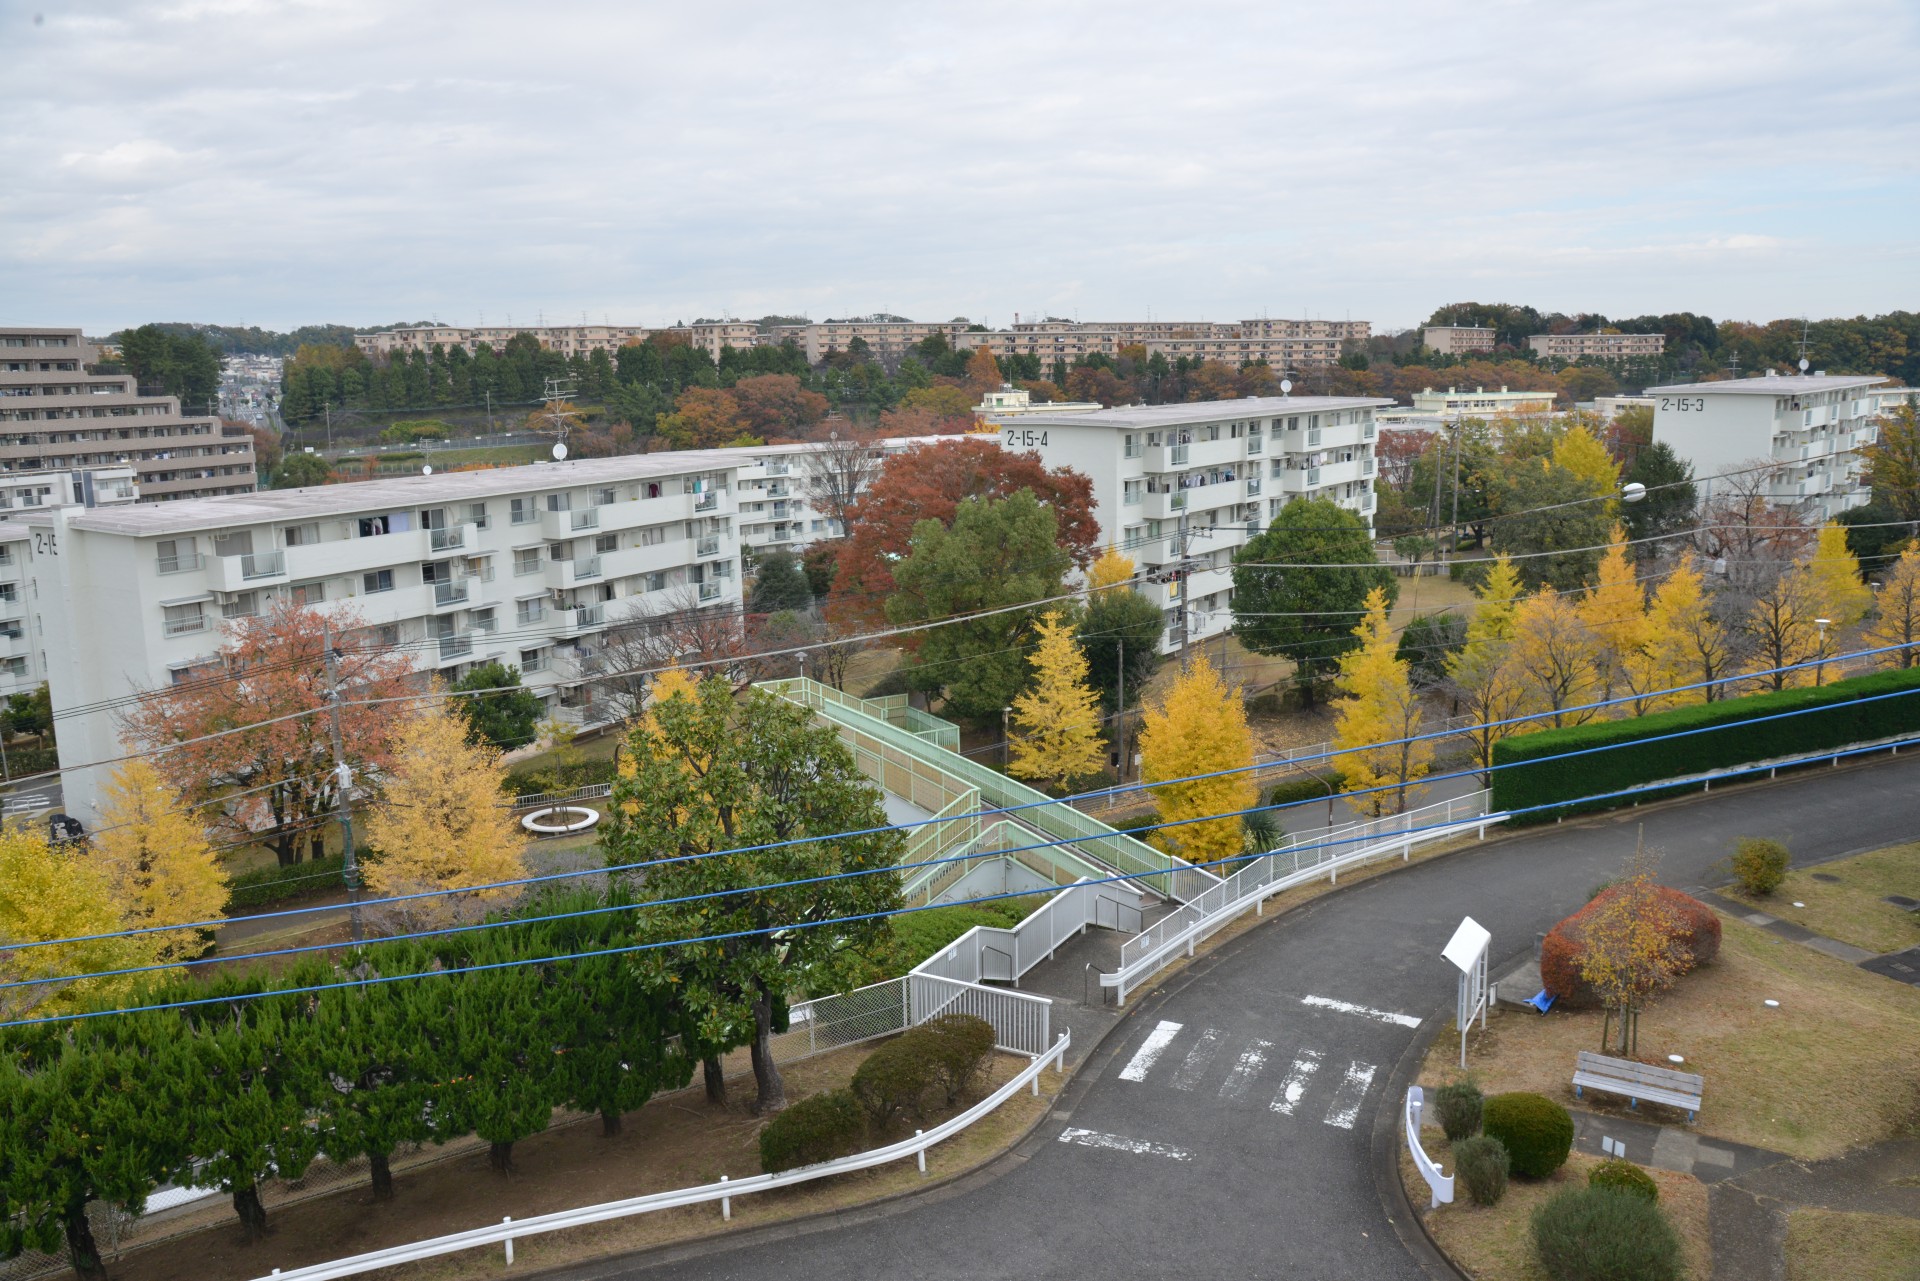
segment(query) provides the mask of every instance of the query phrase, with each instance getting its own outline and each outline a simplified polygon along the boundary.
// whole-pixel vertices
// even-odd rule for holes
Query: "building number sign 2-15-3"
[[[1003,446],[1009,448],[1028,448],[1045,447],[1048,443],[1048,432],[1044,430],[1005,428],[1003,432]]]
[[[1704,412],[1706,401],[1704,397],[1660,397],[1658,403],[1659,409],[1663,412]]]

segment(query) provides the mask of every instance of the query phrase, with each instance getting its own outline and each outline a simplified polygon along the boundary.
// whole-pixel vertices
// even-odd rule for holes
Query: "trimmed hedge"
[[[1851,678],[1820,687],[1778,691],[1674,709],[1642,717],[1601,722],[1510,737],[1495,745],[1491,808],[1497,811],[1528,811],[1515,821],[1535,822],[1632,803],[1628,798],[1609,798],[1562,805],[1556,803],[1616,791],[1679,776],[1864,742],[1920,730],[1920,667]],[[1681,794],[1699,784],[1637,793],[1634,800]],[[1564,753],[1638,744],[1635,750],[1602,750],[1571,757]],[[1679,733],[1686,735],[1651,743],[1646,740]],[[1751,723],[1769,715],[1780,719]]]
[[[978,1016],[958,1013],[938,1016],[909,1030],[902,1039],[921,1055],[929,1066],[932,1082],[942,1090],[947,1104],[951,1106],[974,1085],[995,1048],[995,1032],[991,1024]]]
[[[1782,842],[1764,838],[1743,837],[1738,840],[1731,861],[1731,869],[1742,890],[1753,896],[1768,896],[1784,881],[1790,862],[1790,853]]]
[[[1500,1140],[1485,1135],[1470,1137],[1453,1144],[1451,1151],[1455,1162],[1456,1174],[1465,1186],[1469,1197],[1476,1205],[1493,1206],[1503,1197],[1507,1187],[1511,1158]]]
[[[903,1115],[919,1118],[924,1114],[923,1097],[934,1080],[933,1065],[924,1054],[924,1044],[903,1036],[883,1044],[862,1062],[851,1080],[851,1092],[865,1112],[867,1120],[876,1131],[885,1129]]]
[[[1586,1187],[1566,1189],[1536,1211],[1532,1220],[1534,1246],[1547,1273],[1558,1281],[1676,1281],[1680,1275],[1680,1246],[1677,1236],[1660,1208],[1640,1196],[1614,1189]]]
[[[339,854],[286,866],[272,866],[256,869],[233,876],[229,882],[230,896],[229,909],[252,908],[271,903],[323,893],[341,888],[344,883],[344,860]]]
[[[1599,891],[1584,908],[1555,925],[1541,944],[1540,965],[1543,987],[1568,1009],[1598,1008],[1599,1000],[1580,972],[1580,957],[1585,945],[1586,921],[1617,894],[1617,887],[1609,886]],[[1655,886],[1656,895],[1680,922],[1681,940],[1690,959],[1683,972],[1712,961],[1717,956],[1723,931],[1718,916],[1701,901],[1671,887]]]
[[[1494,1095],[1486,1100],[1483,1116],[1484,1134],[1501,1142],[1509,1155],[1511,1172],[1519,1177],[1536,1179],[1545,1178],[1565,1163],[1576,1132],[1571,1116],[1563,1106],[1540,1094],[1521,1092]]]
[[[850,1091],[842,1089],[814,1095],[795,1103],[774,1117],[758,1136],[763,1172],[771,1173],[830,1160],[859,1151],[866,1137],[866,1120],[861,1105]]]
[[[1657,1202],[1659,1198],[1658,1185],[1646,1171],[1629,1161],[1619,1158],[1612,1158],[1604,1161],[1589,1172],[1588,1187],[1608,1188],[1638,1196],[1650,1202]]]
[[[1479,1132],[1482,1124],[1484,1099],[1481,1091],[1472,1082],[1460,1081],[1441,1086],[1434,1093],[1434,1114],[1450,1142],[1458,1143]]]

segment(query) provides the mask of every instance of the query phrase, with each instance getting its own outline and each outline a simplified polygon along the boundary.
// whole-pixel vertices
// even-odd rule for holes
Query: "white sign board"
[[[1465,917],[1441,954],[1459,971],[1456,1021],[1461,1037],[1460,1063],[1463,1070],[1466,1065],[1466,1036],[1477,1014],[1484,1029],[1490,994],[1487,970],[1487,954],[1491,933],[1470,917]]]
[[[1490,940],[1490,933],[1470,917],[1465,917],[1441,954],[1463,973],[1470,973],[1476,962],[1484,953]]]

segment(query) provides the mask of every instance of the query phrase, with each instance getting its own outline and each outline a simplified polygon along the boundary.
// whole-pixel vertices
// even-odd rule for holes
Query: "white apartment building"
[[[1784,503],[1803,505],[1808,514],[1824,520],[1870,500],[1856,447],[1876,439],[1875,415],[1882,407],[1872,389],[1886,380],[1883,376],[1807,374],[1781,376],[1769,371],[1767,376],[1648,388],[1654,403],[1653,439],[1668,443],[1678,456],[1692,464],[1702,503],[1712,496],[1716,477],[1767,459],[1780,464],[1783,474],[1775,494]]]
[[[229,427],[217,418],[185,415],[176,397],[141,395],[132,376],[92,372],[100,353],[77,329],[0,327],[0,474],[105,471],[120,475],[129,467],[139,483],[139,499],[152,502],[251,492],[257,482],[253,436],[244,427]]]
[[[1229,630],[1233,556],[1296,496],[1329,498],[1372,522],[1377,410],[1392,403],[1378,398],[1268,397],[1172,405],[1126,407],[1074,414],[1032,414],[1000,426],[1002,447],[1037,452],[1049,467],[1068,466],[1090,477],[1102,534],[1134,558],[1138,588],[1166,610],[1165,650]]]
[[[1431,350],[1448,355],[1466,355],[1476,353],[1492,353],[1496,344],[1496,333],[1492,328],[1477,326],[1428,326],[1423,329],[1422,343]]]
[[[1528,340],[1530,348],[1539,356],[1569,361],[1592,358],[1608,361],[1655,358],[1664,354],[1665,338],[1663,334],[1627,334],[1615,332],[1548,334],[1531,335]]]
[[[988,429],[1004,420],[1039,414],[1051,414],[1093,412],[1103,408],[1098,401],[1076,401],[1033,403],[1029,391],[1003,385],[999,391],[984,393],[982,402],[972,408],[975,415]]]
[[[741,546],[797,545],[830,531],[793,487],[806,467],[804,445],[641,455],[404,478],[150,505],[42,509],[27,526],[0,524],[0,693],[48,679],[62,719],[59,740],[68,811],[88,819],[106,773],[89,765],[118,756],[117,725],[111,710],[73,714],[202,673],[223,641],[223,624],[289,600],[356,616],[383,641],[406,649],[421,671],[452,682],[479,663],[514,664],[556,717],[583,727],[604,723],[612,714],[597,678],[605,671],[604,633],[619,623],[689,608],[741,611]]]
[[[1479,417],[1513,414],[1549,413],[1553,411],[1557,393],[1548,391],[1512,391],[1503,385],[1495,392],[1480,386],[1470,390],[1450,387],[1443,391],[1427,388],[1411,397],[1413,413],[1449,416],[1456,414]]]

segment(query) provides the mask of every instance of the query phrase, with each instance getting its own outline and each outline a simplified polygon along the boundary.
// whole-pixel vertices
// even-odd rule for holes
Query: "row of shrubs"
[[[1658,1207],[1659,1187],[1643,1169],[1623,1159],[1610,1159],[1591,1169],[1585,1186],[1566,1188],[1534,1213],[1531,1224],[1533,1243],[1546,1272],[1558,1281],[1673,1281],[1680,1275],[1680,1245],[1674,1229]],[[1485,1098],[1471,1082],[1455,1082],[1434,1091],[1434,1115],[1449,1139],[1456,1177],[1474,1204],[1491,1207],[1504,1197],[1510,1176],[1533,1180],[1546,1179],[1566,1163],[1576,1131],[1571,1116],[1563,1106],[1537,1093],[1515,1092]]]
[[[860,1064],[848,1088],[824,1092],[799,1101],[780,1113],[760,1132],[759,1143],[763,1170],[769,1173],[827,1161],[863,1150],[904,1120],[923,1120],[929,1100],[935,1098],[950,1107],[975,1086],[995,1048],[993,1026],[975,1015],[953,1014],[932,1019],[881,1045]]]
[[[344,859],[341,855],[331,855],[301,863],[263,867],[234,875],[229,881],[230,896],[229,910],[247,909],[336,889],[343,885]],[[363,849],[362,858],[370,852]]]

